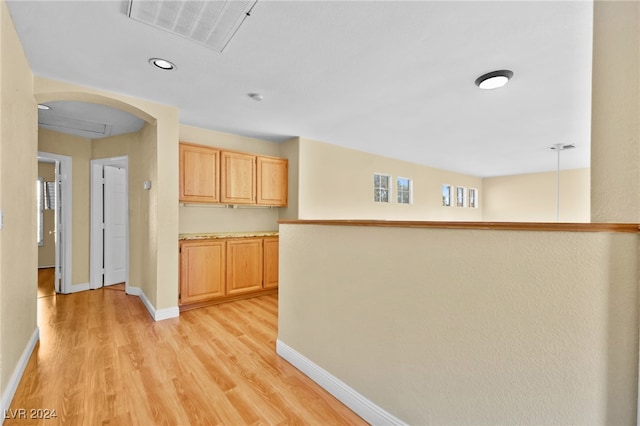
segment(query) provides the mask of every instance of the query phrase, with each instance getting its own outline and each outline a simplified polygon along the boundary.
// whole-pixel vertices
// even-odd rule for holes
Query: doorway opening
[[[72,289],[70,272],[72,265],[71,255],[72,229],[71,205],[72,201],[72,161],[71,157],[43,152],[38,152],[38,163],[54,164],[53,181],[47,182],[38,180],[38,185],[42,185],[39,191],[40,197],[38,209],[39,218],[44,219],[44,211],[45,201],[52,204],[50,209],[54,211],[53,229],[47,229],[46,234],[52,233],[54,249],[53,264],[54,271],[53,276],[55,293],[72,293]],[[38,243],[46,241],[44,222],[39,220],[38,235],[42,234],[42,239],[39,238]],[[51,260],[45,263],[51,264]],[[43,199],[46,195],[47,200]]]
[[[128,202],[129,195],[128,188],[128,156],[107,158],[91,160],[91,190],[90,279],[90,288],[95,289],[124,283],[124,289],[128,294],[129,280],[129,225]]]

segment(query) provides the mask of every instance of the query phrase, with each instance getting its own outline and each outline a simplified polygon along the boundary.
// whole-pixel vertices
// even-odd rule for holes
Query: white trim
[[[55,268],[55,265],[40,265],[39,264],[38,269],[44,269]]]
[[[102,227],[103,195],[102,178],[102,171],[105,166],[114,166],[126,169],[126,176],[127,194],[130,191],[129,182],[128,156],[113,157],[91,160],[90,181],[90,189],[91,193],[90,200],[90,288],[94,289],[101,288],[103,284],[102,260],[104,247]],[[129,285],[129,246],[130,242],[129,225],[129,216],[127,213],[126,234],[127,243],[125,256],[127,272],[126,271],[125,290],[128,294],[133,294],[128,291]],[[129,203],[129,198],[127,195],[127,211]]]
[[[392,175],[384,173],[375,172],[373,173],[374,179],[373,184],[374,194],[374,199],[373,201],[377,203],[385,203],[389,204],[393,203],[393,194],[394,180]],[[375,198],[375,191],[377,188],[375,185],[375,176],[377,175],[383,177],[387,177],[388,179],[388,187],[387,189],[388,193],[388,197],[387,201],[376,201]]]
[[[16,366],[7,385],[2,394],[2,414],[6,413],[9,408],[28,362],[39,339],[39,328],[36,326]],[[5,417],[3,414],[1,424],[4,422]]]
[[[276,353],[301,371],[319,385],[369,423],[373,425],[408,425],[406,423],[386,411],[372,402],[352,388],[304,356],[284,343],[279,339],[276,340]]]
[[[88,282],[86,283],[72,284],[71,286],[70,293],[74,293],[82,291],[90,290],[90,285]]]
[[[134,295],[139,297],[150,314],[154,321],[159,321],[167,319],[175,318],[179,317],[179,308],[177,307],[166,308],[158,310],[156,310],[142,289],[137,287],[129,286],[126,292],[127,294]]]
[[[396,196],[395,203],[401,205],[413,205],[413,179],[411,178],[401,176],[397,176],[395,179]],[[398,202],[397,197],[399,193],[398,186],[398,180],[400,179],[407,180],[409,184],[409,203],[402,203]]]

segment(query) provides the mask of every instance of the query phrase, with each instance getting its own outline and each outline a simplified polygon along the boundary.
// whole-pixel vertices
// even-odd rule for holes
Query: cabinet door
[[[279,242],[279,237],[265,237],[263,242],[264,262],[264,271],[263,288],[274,288],[278,287]]]
[[[181,242],[180,247],[180,304],[185,304],[210,300],[225,295],[225,265],[226,253],[224,240],[207,240],[205,241],[197,241]]]
[[[249,238],[247,239],[227,240],[227,294],[230,295],[253,291],[262,289],[263,267],[262,238]]]
[[[254,155],[223,151],[221,154],[221,202],[231,204],[255,204],[256,158]]]
[[[220,151],[216,149],[202,146],[181,143],[179,147],[180,159],[180,201],[195,202],[215,203],[219,202],[219,159]]]
[[[265,157],[257,156],[257,204],[279,206],[287,206],[288,171],[288,160],[279,158]]]

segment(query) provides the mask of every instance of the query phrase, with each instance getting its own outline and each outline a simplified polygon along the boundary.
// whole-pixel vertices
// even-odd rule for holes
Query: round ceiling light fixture
[[[258,93],[249,93],[248,96],[255,101],[259,102],[263,100],[264,98],[264,96]]]
[[[484,74],[479,77],[475,80],[475,84],[481,89],[489,90],[490,89],[495,89],[506,85],[509,80],[513,77],[513,72],[509,70],[499,70]]]
[[[41,110],[50,110],[51,108],[50,106],[43,104],[38,104],[38,109]]]
[[[177,66],[171,62],[167,60],[160,58],[150,58],[148,62],[158,68],[164,70],[173,70],[177,69]]]

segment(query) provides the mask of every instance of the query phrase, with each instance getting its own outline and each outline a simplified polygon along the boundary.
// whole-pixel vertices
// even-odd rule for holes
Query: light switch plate
[[[151,181],[147,180],[148,181],[144,181],[143,186],[143,187],[145,190],[149,190],[151,187]]]

